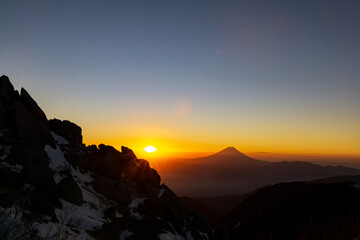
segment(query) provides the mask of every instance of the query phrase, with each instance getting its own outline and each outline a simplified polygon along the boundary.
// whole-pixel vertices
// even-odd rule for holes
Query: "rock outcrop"
[[[75,239],[213,239],[213,234],[207,223],[184,207],[176,195],[165,185],[160,183],[161,179],[156,170],[151,168],[146,160],[138,159],[132,150],[126,147],[121,147],[121,152],[110,146],[102,144],[98,146],[85,146],[82,141],[82,129],[71,121],[54,119],[48,121],[46,115],[26,90],[22,88],[19,95],[5,75],[0,80],[0,208],[1,220],[10,221],[27,233],[29,239],[46,239],[50,236]]]
[[[57,134],[57,135],[62,136],[66,139],[72,143],[77,144],[82,144],[82,132],[81,128],[77,125],[71,122],[66,120],[62,121],[57,119],[51,119],[50,121],[49,119],[49,124],[50,130]]]

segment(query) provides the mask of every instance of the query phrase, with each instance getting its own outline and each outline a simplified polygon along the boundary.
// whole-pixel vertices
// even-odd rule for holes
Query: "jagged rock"
[[[134,159],[133,158],[137,159],[136,158],[136,157],[133,151],[130,149],[124,146],[121,146],[121,150],[122,154],[124,154],[128,156],[128,158]]]
[[[151,187],[158,187],[160,184],[160,177],[156,171],[156,170],[150,168],[149,163],[148,161],[141,159],[133,159],[132,161],[128,161],[121,171],[122,171],[124,177],[132,181],[136,181],[137,184],[141,186],[145,184],[149,185]]]
[[[99,145],[99,153],[96,154],[99,156],[96,168],[99,172],[105,176],[112,178],[116,180],[122,180],[123,176],[123,170],[125,165],[131,163],[134,159],[134,155],[130,153],[126,153],[126,154],[121,153],[112,147],[103,145]]]
[[[83,202],[83,196],[82,192],[80,188],[72,177],[66,177],[62,179],[61,179],[57,186],[59,197],[64,200],[76,205],[81,206]]]
[[[174,228],[179,231],[184,228],[184,223],[183,219],[185,219],[190,216],[190,213],[182,203],[181,200],[177,197],[175,193],[170,190],[167,186],[163,186],[164,192],[161,198],[163,202],[167,208],[170,216],[169,217],[174,220]]]
[[[18,94],[17,91],[15,91],[13,86],[9,80],[7,76],[1,76],[0,79],[0,129],[5,128],[7,128],[10,122],[8,111],[12,104],[12,102],[18,98]]]
[[[2,76],[0,79],[0,128],[8,128],[6,139],[15,140],[10,142],[21,142],[26,144],[39,146],[42,148],[47,144],[51,144],[53,147],[53,139],[49,131],[47,119],[45,114],[25,89],[21,89],[21,97],[15,89],[6,76]]]
[[[46,122],[47,120],[47,118],[45,114],[35,101],[24,88],[21,88],[20,94],[21,100],[21,101],[27,108],[32,115],[40,119],[41,120]]]
[[[39,146],[43,148],[46,144],[53,144],[53,139],[48,128],[47,121],[40,119],[31,113],[24,105],[19,102],[14,102],[15,110],[16,108],[15,119],[16,129],[19,137],[25,141],[28,145],[32,145]]]
[[[49,120],[49,129],[58,135],[63,137],[69,141],[76,144],[82,144],[82,129],[77,125],[71,122],[66,120],[62,121],[58,119],[53,119]]]
[[[8,77],[3,75],[3,76],[0,77],[0,103],[9,103],[18,97],[18,95],[10,81]]]
[[[0,167],[0,186],[11,188],[18,189],[22,187],[24,183],[21,178],[19,173],[17,173],[11,170],[11,168],[7,167]]]

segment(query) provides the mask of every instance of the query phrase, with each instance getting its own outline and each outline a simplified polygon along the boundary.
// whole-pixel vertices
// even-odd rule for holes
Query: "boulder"
[[[62,121],[58,119],[53,119],[49,120],[49,129],[58,135],[63,137],[69,141],[76,144],[82,144],[82,129],[77,125],[71,122],[66,120]]]
[[[58,191],[59,195],[60,198],[75,205],[81,206],[83,202],[83,196],[82,192],[80,188],[72,177],[66,177],[62,179],[61,179],[57,186]]]

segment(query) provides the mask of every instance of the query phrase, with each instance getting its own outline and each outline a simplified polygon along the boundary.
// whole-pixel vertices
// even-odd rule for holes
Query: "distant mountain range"
[[[360,170],[358,169],[340,166],[323,166],[307,162],[298,161],[292,162],[270,162],[254,159],[245,155],[233,147],[229,147],[213,155],[205,157],[188,160],[180,160],[169,163],[175,166],[171,171],[163,171],[159,169],[161,175],[164,182],[173,188],[178,195],[196,197],[210,197],[234,194],[244,194],[263,186],[282,182],[299,181],[308,181],[318,178],[322,178],[340,175],[353,175],[360,174]]]

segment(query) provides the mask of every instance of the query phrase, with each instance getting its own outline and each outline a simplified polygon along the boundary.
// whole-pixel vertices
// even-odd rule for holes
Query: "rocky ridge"
[[[81,128],[73,123],[56,119],[48,120],[45,114],[25,89],[21,89],[20,93],[15,90],[7,76],[1,76],[0,81],[0,222],[0,239],[194,239],[213,239],[213,233],[208,224],[195,214],[190,212],[184,207],[179,199],[165,184],[161,184],[160,177],[156,171],[150,167],[146,160],[138,159],[132,150],[124,147],[119,151],[109,145],[87,146],[82,142]]]

